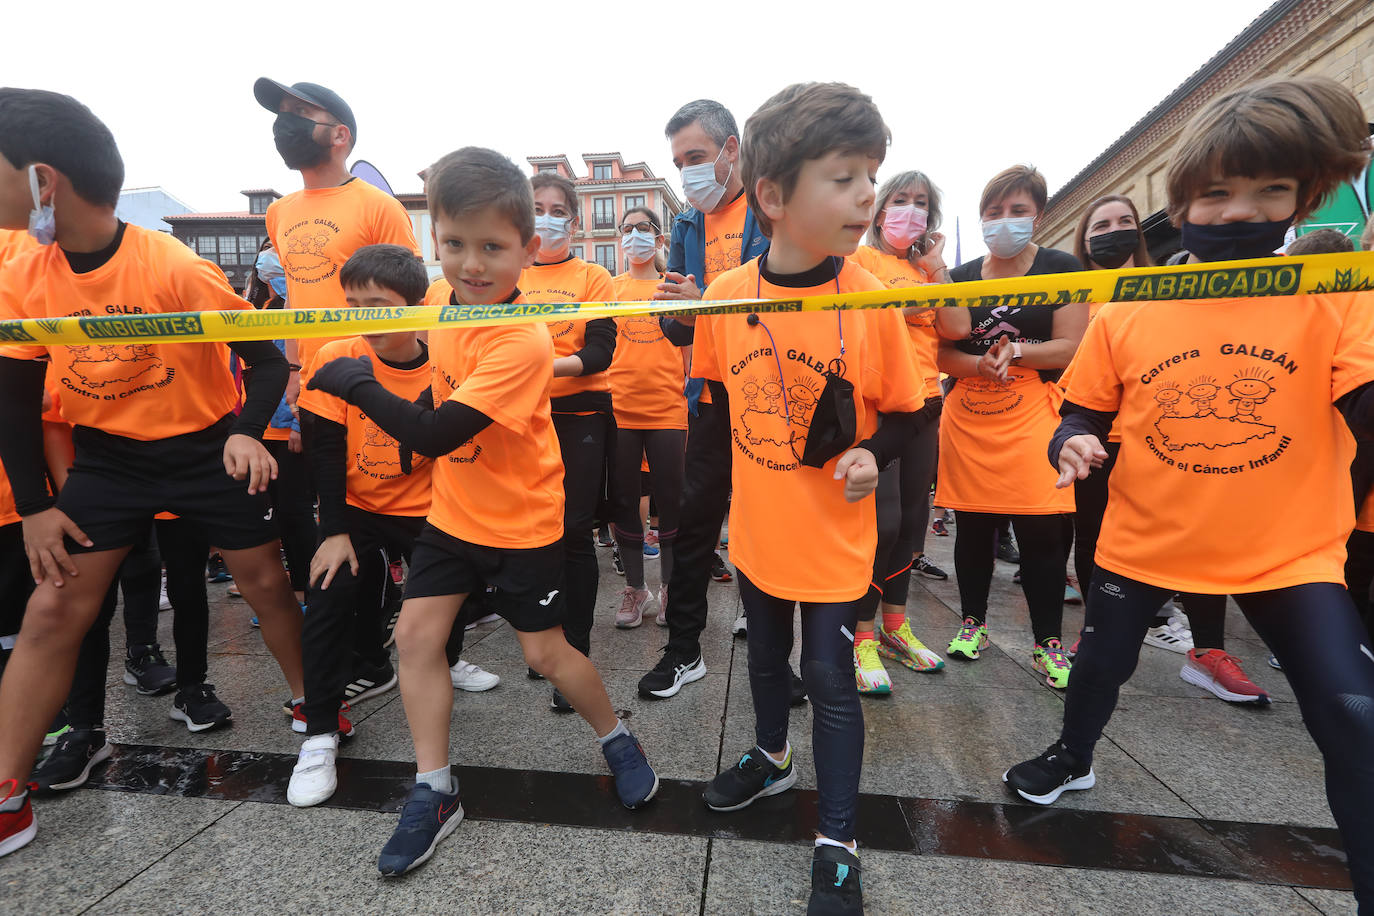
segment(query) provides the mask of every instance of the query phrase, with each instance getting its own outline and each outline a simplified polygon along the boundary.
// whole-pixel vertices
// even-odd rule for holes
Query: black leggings
[[[1347,543],[1347,559],[1345,567],[1345,576],[1347,588],[1356,607],[1359,612],[1372,639],[1374,639],[1374,602],[1371,598],[1371,590],[1374,586],[1374,533],[1358,530],[1352,531]]]
[[[1011,516],[1021,557],[1021,586],[1026,599],[1036,643],[1043,646],[1048,639],[1058,639],[1061,634],[1066,567],[1066,554],[1063,543],[1065,519],[1060,514]],[[1008,516],[958,510],[954,557],[963,617],[982,623],[985,619],[1000,525]]]
[[[859,620],[869,621],[875,618],[879,603],[904,607],[908,599],[910,577],[914,554],[924,553],[925,534],[930,514],[929,496],[938,448],[938,420],[922,426],[918,434],[908,439],[900,457],[881,472],[875,496],[878,537],[870,589],[859,605]]]
[[[24,546],[21,521],[0,527],[0,639],[8,639],[17,635],[20,629],[28,599],[34,588],[33,580]]]
[[[1368,636],[1343,586],[1329,583],[1317,583],[1233,596],[1253,627],[1276,656],[1295,693],[1303,720],[1325,760],[1327,798],[1345,845],[1357,899],[1363,907],[1374,906],[1374,764],[1374,660]],[[1145,630],[1173,590],[1148,585],[1099,568],[1097,582],[1088,595],[1084,630],[1067,693],[1061,741],[1071,750],[1091,762],[1093,749],[1116,706],[1119,690],[1135,670]]]
[[[929,529],[931,488],[935,480],[938,457],[939,435],[939,404],[932,408],[935,419],[922,426],[900,458],[900,476],[902,513],[899,543],[909,543],[912,555],[924,554],[926,536]],[[905,604],[906,591],[903,585],[900,602],[884,599],[888,604]]]
[[[269,494],[281,533],[281,540],[293,591],[307,592],[309,584],[309,569],[318,540],[315,513],[314,489],[306,454],[291,451],[286,440],[267,440],[263,443],[278,464],[278,477],[269,483]]]
[[[673,546],[678,534],[684,474],[685,429],[617,429],[612,484],[612,526],[624,566],[627,586],[644,588],[643,525],[639,512],[642,489],[641,467],[644,456],[648,458],[650,483],[659,514],[660,570],[662,583],[666,585],[671,579],[673,568]]]
[[[1120,443],[1109,443],[1104,446],[1108,457],[1101,468],[1094,469],[1086,479],[1075,481],[1074,490],[1076,509],[1074,516],[1074,557],[1075,569],[1081,590],[1085,595],[1091,587],[1095,567],[1095,552],[1108,500],[1108,481],[1120,450]]]
[[[554,413],[552,419],[559,442],[564,468],[565,507],[564,524],[564,634],[570,645],[588,656],[599,581],[599,569],[593,538],[593,529],[597,507],[604,490],[608,441],[614,429],[610,415],[599,413],[585,415]]]
[[[843,842],[853,841],[865,731],[853,668],[853,637],[858,601],[834,604],[801,603],[802,641],[801,670],[813,711],[813,755],[818,787],[818,830],[823,836]],[[751,690],[756,716],[756,741],[763,750],[776,754],[786,748],[791,690],[790,652],[793,646],[795,602],[763,593],[741,571],[738,575],[740,595],[749,620],[748,663]]]
[[[157,634],[162,565],[157,538],[150,532],[149,536],[134,547],[121,564],[118,579],[123,598],[123,614],[126,630],[126,643],[129,648],[158,644]]]

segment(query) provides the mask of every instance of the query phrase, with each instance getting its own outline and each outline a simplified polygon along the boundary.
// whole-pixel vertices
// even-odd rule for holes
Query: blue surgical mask
[[[716,165],[724,152],[723,147],[715,161],[682,167],[681,172],[684,194],[689,204],[703,213],[709,213],[718,205],[726,190],[726,185],[716,180]],[[727,176],[727,183],[733,171],[733,163],[731,163],[730,172]]]
[[[30,165],[28,171],[30,187],[34,206],[30,214],[28,228],[29,233],[42,245],[51,245],[55,240],[55,212],[52,204],[41,205],[38,180],[35,166]]]
[[[996,258],[1011,259],[1021,253],[1029,243],[1034,230],[1035,217],[1012,217],[995,220],[983,220],[982,225],[982,235],[989,250]]]
[[[1286,234],[1293,221],[1291,215],[1287,220],[1263,222],[1233,222],[1214,225],[1196,224],[1185,221],[1182,228],[1182,247],[1203,262],[1210,262],[1269,257],[1284,244]]]
[[[540,253],[548,255],[561,256],[567,251],[570,241],[569,225],[571,221],[568,217],[558,217],[547,214],[540,214],[535,217],[536,233],[540,239]]]
[[[286,284],[284,268],[275,249],[269,248],[259,253],[255,265],[255,270],[259,278],[270,286],[276,294],[282,298],[286,298]]]
[[[641,264],[652,260],[657,252],[656,240],[653,234],[636,230],[621,236],[621,246],[629,260],[634,264]]]

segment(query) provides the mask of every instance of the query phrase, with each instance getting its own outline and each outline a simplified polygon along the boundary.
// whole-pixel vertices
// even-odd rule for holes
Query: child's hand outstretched
[[[226,472],[236,480],[249,479],[248,493],[252,495],[266,490],[270,481],[277,478],[278,468],[276,462],[261,442],[254,438],[245,434],[232,434],[226,441],[223,454],[223,461]]]
[[[844,453],[837,462],[833,479],[844,480],[846,500],[851,503],[859,501],[873,492],[878,483],[879,471],[875,456],[867,448],[855,447]]]
[[[1093,469],[1102,467],[1108,456],[1099,439],[1093,435],[1084,434],[1071,437],[1062,446],[1059,461],[1060,476],[1056,482],[1056,488],[1066,488],[1076,480],[1086,479]]]

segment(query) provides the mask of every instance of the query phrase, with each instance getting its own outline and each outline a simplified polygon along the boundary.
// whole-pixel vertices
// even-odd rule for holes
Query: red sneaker
[[[1235,703],[1269,704],[1270,700],[1268,694],[1253,683],[1246,675],[1237,658],[1219,649],[1199,651],[1195,649],[1187,651],[1185,662],[1180,672],[1180,677],[1187,682],[1209,691],[1223,700]]]
[[[25,846],[33,840],[36,834],[36,823],[30,801],[26,794],[20,808],[16,811],[0,811],[0,858]],[[0,783],[0,791],[5,793],[0,803],[6,802],[15,797],[26,788],[15,779],[10,779]]]
[[[303,713],[303,704],[292,704],[291,709],[291,727],[294,732],[305,734],[307,730],[307,721]],[[338,718],[338,731],[341,739],[351,737],[354,733],[354,727],[349,719],[345,717],[341,711]],[[343,703],[340,710],[345,710],[349,708],[347,703]]]
[[[399,586],[404,584],[405,574],[401,559],[389,563],[388,569],[393,583]]]

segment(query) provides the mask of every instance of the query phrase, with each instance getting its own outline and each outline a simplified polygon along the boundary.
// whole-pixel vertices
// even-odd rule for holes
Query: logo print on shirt
[[[1276,427],[1262,423],[1258,410],[1275,392],[1271,374],[1262,368],[1251,368],[1238,373],[1224,389],[1213,376],[1197,376],[1184,388],[1167,382],[1154,396],[1161,413],[1154,425],[1161,437],[1161,444],[1172,453],[1196,446],[1211,450],[1233,446],[1275,435]],[[1218,402],[1224,392],[1232,395],[1226,402],[1226,414],[1218,413]]]
[[[132,382],[147,373],[155,371],[163,366],[161,358],[151,352],[151,345],[100,345],[93,348],[89,345],[71,347],[71,369],[83,385],[90,388],[102,388],[108,385]]]
[[[617,321],[620,333],[624,339],[630,342],[642,344],[650,344],[665,340],[658,319],[654,317],[640,316],[638,317],[622,318]]]
[[[554,321],[548,322],[547,326],[552,337],[556,339],[565,336],[573,331],[573,322],[565,320]]]
[[[1015,389],[990,379],[979,377],[960,379],[960,405],[972,414],[988,416],[1004,414],[1018,407],[1024,400],[1024,395]]]
[[[319,218],[299,221],[284,232],[285,250],[281,255],[282,265],[289,278],[296,283],[315,284],[335,276],[339,267],[327,252],[328,245],[340,232],[339,227],[330,220]]]

